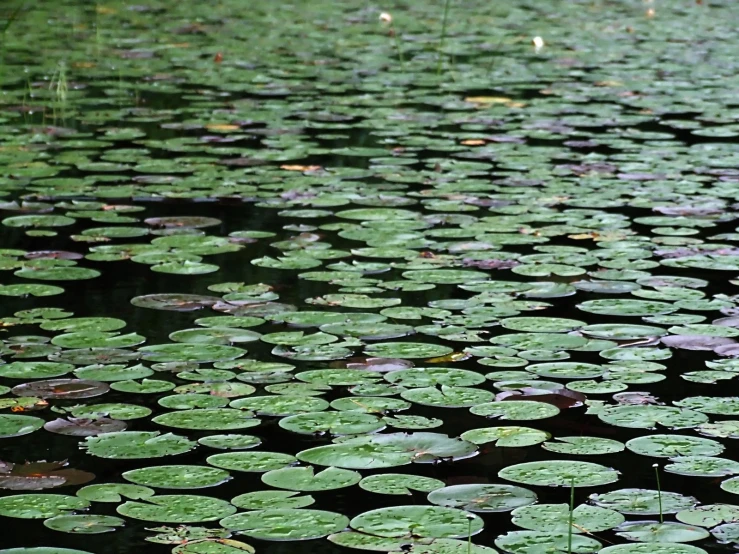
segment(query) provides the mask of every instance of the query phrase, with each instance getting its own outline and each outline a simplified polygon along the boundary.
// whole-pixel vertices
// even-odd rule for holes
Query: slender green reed
[[[570,504],[569,508],[568,529],[568,536],[567,553],[572,554],[572,544],[574,521],[574,510],[575,488],[575,482],[574,478],[571,478]]]
[[[664,523],[663,510],[662,498],[660,478],[659,471],[659,465],[655,463],[653,466],[655,472],[656,480],[658,495],[658,499],[659,513],[660,523]]]
[[[467,550],[467,554],[471,554],[472,550],[472,544],[471,540],[472,532],[472,522],[475,518],[475,516],[471,514],[467,514],[468,526],[468,533]]]
[[[401,45],[397,30],[394,25],[392,15],[386,12],[382,12],[379,17],[380,21],[388,26],[389,33],[393,38],[400,65],[403,66],[404,64],[404,57],[402,51]]]
[[[438,50],[437,75],[440,75],[441,73],[443,58],[443,49],[445,45],[448,19],[448,17],[451,0],[445,0],[444,11],[443,15],[441,35]]]

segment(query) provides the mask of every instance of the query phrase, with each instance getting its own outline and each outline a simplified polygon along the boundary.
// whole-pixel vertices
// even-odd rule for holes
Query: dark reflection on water
[[[209,294],[208,285],[230,281],[271,284],[280,295],[280,301],[306,309],[305,299],[336,291],[326,283],[297,279],[295,271],[272,270],[251,265],[252,258],[278,254],[268,243],[297,235],[283,227],[286,223],[322,225],[337,219],[293,220],[278,216],[278,210],[230,199],[206,201],[135,199],[131,202],[147,208],[136,217],[183,215],[217,217],[223,224],[206,232],[220,236],[244,229],[276,232],[276,237],[247,245],[239,252],[207,257],[205,261],[219,265],[219,272],[195,277],[182,277],[153,272],[146,265],[128,262],[84,262],[84,266],[102,271],[97,280],[64,282],[65,294],[40,300],[1,297],[2,316],[35,306],[53,306],[72,311],[77,317],[96,316],[118,317],[129,324],[123,331],[146,335],[148,344],[164,343],[171,332],[193,326],[195,318],[218,314],[205,310],[188,314],[136,308],[129,303],[134,296],[159,293]],[[146,542],[147,529],[158,525],[127,519],[127,527],[110,534],[82,536],[50,531],[37,520],[0,518],[0,547],[52,545],[103,554],[166,553],[172,547]],[[37,433],[0,442],[0,459],[21,462],[25,460],[68,460],[71,467],[96,473],[96,483],[122,482],[121,473],[142,466],[142,460],[114,461],[86,456],[74,438],[48,433]],[[358,117],[346,117],[351,127],[336,126],[337,139],[322,137],[333,129],[307,126],[321,118],[307,109],[290,114],[283,123],[325,150],[289,163],[364,169],[372,167],[370,158],[337,154],[333,151],[345,147],[388,148],[385,138]],[[454,463],[416,464],[389,470],[438,478],[449,484],[502,482],[496,475],[502,468],[519,463],[552,459],[552,454],[537,446],[524,448],[483,447],[479,456]],[[230,110],[237,103],[264,102],[267,97],[235,89],[228,98],[213,97],[214,106],[204,107],[191,97],[208,88],[200,82],[182,82],[177,93],[158,92],[150,88],[136,91],[136,106],[154,110],[180,109],[168,123],[210,116],[210,110]],[[628,390],[646,390],[668,405],[687,396],[736,396],[737,385],[705,385],[682,380],[678,375],[687,368],[701,369],[714,354],[675,349],[665,372],[668,378],[656,384],[630,386]],[[555,437],[587,435],[625,441],[648,433],[644,430],[609,426],[581,407],[563,411],[559,416],[530,423]],[[622,473],[616,485],[577,489],[576,503],[585,502],[590,495],[620,488],[656,488],[652,461],[628,451],[614,455],[567,457],[612,466]],[[393,505],[426,504],[425,494],[414,493],[411,497],[382,496],[355,487],[312,494],[317,501],[311,508],[335,511],[351,517],[372,509]],[[84,219],[53,238],[29,238],[19,229],[1,227],[0,248],[87,251],[88,244],[71,241],[68,236],[95,225]],[[409,113],[423,113],[428,119],[427,135],[454,133],[461,136],[464,126],[434,119],[437,114],[464,110],[425,103],[412,96],[436,92],[438,82],[407,86],[408,97],[393,106]],[[669,132],[681,146],[728,141],[720,138],[700,137],[669,125],[671,120],[693,120],[702,114],[684,102],[680,108],[627,127],[633,132]],[[261,426],[245,431],[261,438],[260,450],[293,453],[328,442],[326,438],[297,436],[278,427],[276,418],[264,417]],[[718,488],[720,480],[661,473],[662,490],[697,496],[702,504],[737,502],[734,496]],[[444,426],[433,430],[455,436],[469,429],[484,426],[486,421],[461,408],[444,410],[415,405],[406,414],[444,418]],[[325,540],[280,543],[246,539],[261,554],[292,554],[297,549],[316,554],[334,554],[350,552]],[[326,103],[367,96],[359,69],[344,90],[323,94],[320,82],[306,78],[296,103],[304,96],[326,98]],[[573,304],[605,296],[578,291],[576,301],[571,297],[548,299],[547,316],[575,318],[590,323],[604,323],[603,317],[577,310]],[[220,486],[192,492],[228,499],[246,492],[264,489],[258,474],[232,472],[234,479]],[[105,126],[135,126],[156,140],[207,135],[204,129],[189,130],[165,128],[159,122],[106,121]],[[735,293],[723,274],[706,270],[658,268],[653,272],[710,280],[706,296]],[[523,78],[506,80],[506,95],[517,101],[530,102],[546,98],[543,88],[560,84],[547,79],[532,84]],[[431,291],[391,293],[409,306],[422,306],[438,298],[466,298],[472,295],[453,286],[439,286]],[[582,163],[582,155],[608,156],[621,151],[604,140],[592,146],[580,144],[563,151],[552,163]],[[99,127],[73,118],[49,121],[48,115],[35,112],[13,121],[23,129],[54,124],[94,133]],[[527,138],[527,148],[561,147],[565,140],[612,138],[611,126],[587,126],[582,137]],[[497,536],[513,529],[508,513],[482,514],[486,526],[474,543],[491,546]],[[227,145],[247,151],[263,147],[261,140],[275,130],[257,121],[241,139]],[[64,6],[82,6],[73,28],[94,28],[100,11],[98,3],[64,2]],[[156,400],[163,395],[132,395],[111,390],[104,402],[133,402],[161,412]],[[106,107],[106,87],[91,81],[85,97],[99,100],[78,108],[82,116]],[[453,95],[461,97],[500,96],[493,78],[487,89],[478,80],[466,88],[461,83]],[[155,463],[200,464],[214,451],[202,446],[177,458],[159,458]],[[433,145],[419,149],[411,169],[423,171],[427,160],[449,156],[449,151]],[[590,97],[563,98],[560,114],[589,113]],[[509,120],[480,124],[486,134],[506,134],[522,118],[513,110]],[[563,503],[569,498],[562,488],[533,487],[541,502]],[[171,27],[165,5],[148,14],[131,37],[162,20]],[[601,67],[594,64],[580,66],[567,85],[585,85]],[[616,107],[631,115],[642,114],[643,109],[605,96],[592,100],[600,106]],[[729,220],[693,236],[709,242],[712,235],[733,232],[736,224]],[[253,341],[245,346],[256,360],[271,360],[271,345]],[[600,210],[633,218],[654,214],[650,209],[626,207]],[[38,2],[38,10],[48,10],[50,20],[64,15],[55,0]],[[129,430],[166,430],[146,419],[129,421]],[[336,249],[352,249],[360,243],[331,235],[327,238]],[[597,352],[576,352],[572,361],[603,363]],[[739,449],[733,440],[724,440],[724,458],[739,459]],[[190,154],[152,148],[153,159],[170,159]],[[493,371],[470,360],[455,363],[455,367],[481,372]],[[709,538],[697,545],[711,552],[731,550]],[[456,55],[456,64],[473,64],[485,52]],[[10,328],[11,335],[45,334],[34,326]],[[116,515],[115,504],[95,503],[95,514]],[[542,62],[527,50],[521,59],[524,69]],[[430,188],[420,175],[408,190],[416,192]],[[297,362],[298,370],[327,367],[323,362]],[[267,324],[258,328],[262,334],[286,329],[284,325]],[[4,271],[2,284],[29,282]],[[57,177],[82,178],[85,172],[69,168]],[[611,532],[597,534],[604,544],[621,541]],[[362,179],[368,191],[384,180],[374,176]],[[531,245],[505,247],[507,252],[532,253]],[[39,61],[26,57],[8,62],[14,68]],[[48,68],[36,68],[29,81],[49,76]],[[420,342],[445,342],[419,333],[412,340]],[[136,141],[116,141],[116,148],[138,148]],[[194,440],[212,433],[189,431],[181,432]],[[493,279],[525,279],[508,273],[492,274]],[[51,420],[57,415],[46,409],[33,414]],[[573,244],[564,237],[554,237],[549,245]],[[51,492],[73,495],[78,487],[65,487]],[[329,401],[347,394],[340,389],[324,396]],[[123,239],[126,243],[147,243],[151,237]],[[633,224],[633,229],[648,236],[650,227]],[[399,280],[401,271],[395,270],[382,278]],[[26,84],[13,80],[10,90],[21,90]],[[128,180],[139,175],[131,171],[119,173]],[[525,37],[530,28],[512,24]],[[490,380],[478,387],[496,391]],[[182,385],[185,381],[168,374],[166,378]],[[18,382],[0,378],[0,384],[11,386]],[[500,327],[492,327],[490,337],[503,332]],[[321,307],[326,310],[353,311],[349,308]],[[60,48],[71,48],[72,40],[58,44]],[[488,176],[493,183],[502,179],[501,174]],[[51,160],[65,151],[50,150]],[[640,322],[638,318],[618,318],[618,321]],[[526,178],[529,168],[513,173]],[[133,86],[134,79],[127,76],[122,83]],[[404,208],[423,212],[423,205]],[[71,407],[74,400],[54,404]],[[367,476],[386,470],[362,471]],[[500,63],[505,62],[505,50],[501,50]],[[46,81],[35,88],[46,91]],[[111,68],[110,80],[119,78]],[[215,162],[220,157],[204,153]],[[213,58],[208,50],[201,57]]]

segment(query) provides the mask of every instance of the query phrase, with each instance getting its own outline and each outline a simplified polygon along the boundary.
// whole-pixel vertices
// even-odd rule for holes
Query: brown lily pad
[[[127,427],[126,422],[103,417],[95,419],[69,417],[68,419],[60,418],[44,423],[44,430],[58,434],[81,437],[96,436],[100,434],[113,432],[124,431]]]
[[[32,396],[45,399],[78,399],[89,398],[102,395],[110,390],[109,385],[103,382],[90,380],[72,379],[51,379],[25,383],[12,388],[12,392],[18,396]]]
[[[78,485],[86,483],[94,479],[95,475],[89,472],[70,468],[65,469],[67,461],[55,462],[38,461],[40,462],[27,462],[23,464],[15,464],[3,461],[0,467],[0,488],[12,490],[38,490],[57,487],[65,485]]]

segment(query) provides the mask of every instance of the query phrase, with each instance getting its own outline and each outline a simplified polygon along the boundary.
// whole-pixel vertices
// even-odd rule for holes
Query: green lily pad
[[[154,490],[143,486],[124,483],[107,483],[105,484],[89,485],[82,488],[77,491],[76,495],[86,500],[94,502],[116,503],[120,503],[124,497],[133,500],[138,500],[148,498],[155,494]]]
[[[343,530],[350,521],[347,517],[338,513],[320,510],[282,508],[284,509],[265,509],[236,514],[220,521],[221,526],[247,536],[263,540],[305,540],[319,538]]]
[[[475,534],[481,531],[483,527],[482,519],[460,509],[438,506],[426,506],[411,505],[381,508],[362,513],[351,520],[350,525],[353,529],[363,533],[383,537],[405,537],[411,535],[424,538],[457,538]]]
[[[364,349],[364,353],[370,356],[390,358],[402,358],[406,359],[427,358],[439,357],[444,356],[453,352],[452,348],[442,345],[426,343],[404,342],[393,342],[391,343],[378,343],[367,345]]]
[[[585,533],[589,534],[601,532],[617,527],[625,521],[625,516],[614,510],[584,504],[575,507],[572,513],[572,520],[570,520],[570,507],[566,504],[535,504],[516,508],[512,513],[512,522],[516,525],[525,529],[556,534],[567,534],[571,530],[575,534]]]
[[[83,446],[90,455],[103,458],[114,459],[145,459],[185,453],[193,449],[198,444],[184,437],[170,433],[162,434],[158,432],[140,431],[120,431],[87,438]]]
[[[686,524],[709,528],[717,526],[724,523],[733,523],[739,520],[739,506],[728,504],[713,504],[709,505],[697,506],[678,512],[675,517],[680,521]]]
[[[15,379],[49,379],[55,377],[59,377],[68,373],[74,369],[74,365],[65,363],[47,362],[12,362],[8,364],[0,365],[0,377]]]
[[[152,422],[163,426],[181,429],[206,430],[224,430],[245,429],[259,425],[260,420],[254,418],[250,412],[229,408],[199,408],[165,413],[152,417]]]
[[[301,495],[297,492],[293,491],[271,490],[257,491],[242,494],[232,499],[231,503],[238,507],[249,510],[280,509],[290,509],[303,508],[311,505],[315,502],[312,496],[308,495]]]
[[[657,424],[673,429],[684,429],[696,427],[709,421],[707,416],[696,411],[659,405],[627,405],[621,406],[607,407],[597,412],[598,418],[607,423],[621,427],[636,428],[655,428]]]
[[[656,521],[638,521],[636,522],[625,522],[615,530],[617,535],[633,541],[652,543],[657,542],[670,542],[677,543],[690,542],[704,539],[710,535],[705,529],[680,523],[670,522],[661,523]]]
[[[341,411],[324,411],[298,414],[284,418],[279,421],[279,426],[289,431],[302,434],[316,434],[347,435],[371,433],[381,430],[385,427],[384,422],[377,417],[369,414]]]
[[[412,491],[429,492],[444,487],[444,482],[437,479],[421,476],[404,474],[386,473],[364,477],[359,483],[360,488],[377,494],[398,495],[411,495]]]
[[[354,471],[331,467],[315,473],[312,466],[305,467],[289,467],[270,471],[262,475],[261,480],[266,484],[273,487],[302,492],[322,491],[343,488],[359,483],[361,475]]]
[[[89,505],[88,501],[79,497],[54,494],[22,494],[7,496],[0,498],[0,515],[7,517],[26,519],[43,519],[68,514],[74,511],[86,509]]]
[[[173,489],[190,489],[216,486],[231,480],[228,472],[223,470],[205,466],[187,465],[166,465],[141,468],[127,471],[121,475],[127,481],[143,486]]]
[[[662,542],[650,542],[648,543],[626,544],[610,546],[599,551],[599,554],[707,554],[704,549],[690,545],[678,543]]]
[[[719,454],[725,449],[720,443],[711,439],[673,434],[657,434],[639,437],[626,441],[626,447],[633,452],[647,456],[660,457],[691,456],[714,456]]]
[[[83,515],[62,515],[51,518],[44,521],[44,526],[50,529],[57,531],[74,534],[98,534],[115,531],[117,527],[122,527],[126,524],[124,519],[112,516],[102,515],[85,514]]]
[[[561,411],[556,406],[546,403],[533,400],[530,401],[508,400],[504,401],[492,402],[480,404],[471,408],[470,412],[476,415],[503,420],[522,421],[527,420],[546,419],[557,415]]]
[[[514,509],[534,503],[537,499],[537,495],[528,489],[511,485],[484,484],[480,485],[454,485],[435,490],[427,496],[430,503],[442,506],[458,508],[472,512],[477,512],[481,513],[510,511]]]
[[[218,468],[235,471],[252,472],[265,472],[284,468],[297,463],[297,458],[291,455],[277,452],[271,452],[252,451],[248,452],[232,452],[216,454],[209,456],[206,460],[207,463]]]
[[[0,414],[0,439],[21,436],[29,434],[41,428],[44,424],[44,420],[40,418],[32,416],[12,414]]]
[[[589,486],[597,486],[617,482],[619,473],[615,470],[599,464],[588,462],[557,460],[548,461],[520,463],[504,468],[498,473],[499,477],[519,483],[544,486],[580,487]]]
[[[197,523],[213,521],[229,516],[237,511],[236,507],[223,500],[206,496],[190,495],[162,495],[148,498],[143,502],[129,500],[118,506],[115,510],[121,515],[139,520],[163,523]]]
[[[422,387],[406,390],[400,393],[402,398],[420,405],[447,408],[471,407],[490,402],[495,395],[491,392],[486,390],[469,387],[458,387],[441,385],[440,388],[430,387]]]
[[[181,343],[177,344],[164,344],[148,346],[139,348],[139,352],[143,353],[144,359],[156,362],[185,362],[189,361],[201,363],[232,360],[240,357],[246,354],[245,350],[237,347],[211,344],[198,344]]]
[[[459,439],[454,439],[442,434],[423,432],[399,433],[353,437],[336,444],[312,448],[298,453],[297,457],[302,461],[318,465],[339,467],[349,469],[369,469],[393,467],[414,463],[430,463],[442,459],[463,459],[476,455],[476,447],[472,443]]]
[[[462,433],[461,438],[478,445],[492,443],[500,447],[523,447],[530,446],[544,442],[551,436],[548,433],[527,427],[509,426],[502,427],[490,427],[470,430]]]
[[[589,497],[591,502],[597,506],[612,509],[626,515],[655,515],[660,513],[668,514],[691,508],[697,503],[697,499],[677,493],[664,491],[660,492],[656,490],[642,489],[622,489],[600,494],[594,494]]]
[[[711,456],[678,456],[670,459],[670,463],[665,466],[665,471],[681,475],[709,477],[720,477],[739,474],[739,462],[725,458],[719,458]]]
[[[556,553],[565,553],[570,552],[578,554],[587,554],[597,552],[602,552],[600,542],[594,539],[580,535],[570,535],[566,533],[553,533],[541,531],[511,531],[498,537],[495,541],[495,545],[503,551],[513,554],[534,554],[539,552]]]
[[[580,436],[573,436],[571,437],[556,437],[555,441],[543,443],[542,446],[545,450],[564,454],[577,455],[598,455],[613,454],[618,452],[622,452],[625,448],[624,444],[616,440],[598,437]]]

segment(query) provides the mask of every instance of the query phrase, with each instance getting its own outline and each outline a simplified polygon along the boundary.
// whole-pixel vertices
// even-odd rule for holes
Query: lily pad
[[[498,475],[502,478],[516,482],[531,485],[573,487],[596,486],[617,482],[619,473],[615,470],[599,464],[588,462],[557,460],[548,461],[520,463],[502,469]]]

